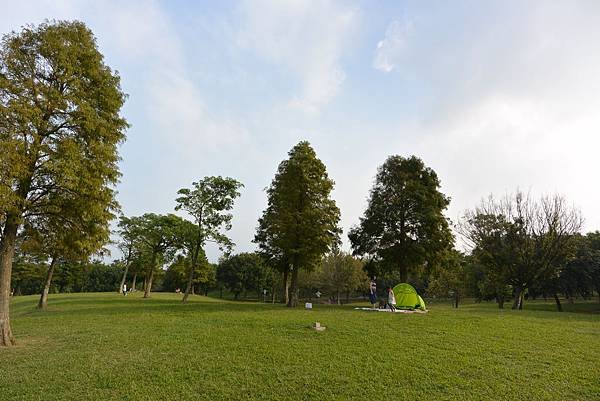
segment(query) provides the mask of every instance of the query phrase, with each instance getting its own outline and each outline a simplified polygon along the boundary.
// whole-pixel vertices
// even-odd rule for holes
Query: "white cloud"
[[[378,70],[388,73],[392,71],[401,60],[402,53],[404,52],[414,32],[414,26],[412,21],[401,22],[397,20],[393,20],[387,28],[384,39],[378,42],[375,52],[375,56],[373,62],[373,67]]]
[[[398,131],[412,132],[413,151],[422,156],[440,173],[444,188],[453,198],[449,215],[454,219],[466,208],[473,207],[480,198],[492,192],[501,195],[518,187],[538,193],[561,193],[581,208],[587,220],[586,229],[597,229],[600,225],[597,203],[600,198],[600,188],[590,183],[596,179],[592,172],[600,169],[596,152],[600,147],[600,77],[597,73],[600,68],[600,26],[596,22],[599,10],[597,3],[533,3],[517,12],[503,9],[503,13],[510,12],[511,18],[502,19],[479,15],[473,20],[446,21],[439,16],[421,16],[414,28],[419,35],[389,35],[390,29],[378,50],[374,64],[382,71],[401,70],[415,82],[425,83],[419,86],[423,93],[414,95],[421,103],[417,109],[422,112]],[[399,28],[393,28],[391,32],[404,32]],[[389,37],[402,39],[388,42]]]
[[[289,106],[308,112],[316,112],[335,97],[345,79],[345,74],[340,64],[357,19],[356,10],[332,1],[306,1],[300,0],[290,1],[265,0],[261,1],[243,1],[239,9],[240,27],[238,34],[238,42],[242,48],[250,49],[269,62],[284,68],[295,79],[301,83],[294,91],[289,102]]]

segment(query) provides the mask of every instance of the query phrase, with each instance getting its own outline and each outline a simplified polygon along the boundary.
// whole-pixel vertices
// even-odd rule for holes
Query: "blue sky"
[[[108,65],[120,72],[124,91],[130,96],[122,113],[132,125],[122,149],[122,181],[117,190],[125,215],[173,212],[176,190],[206,175],[228,175],[246,184],[237,206],[231,234],[239,252],[254,249],[252,241],[257,219],[266,204],[265,189],[288,150],[300,140],[308,139],[336,182],[334,196],[342,213],[343,238],[362,213],[376,169],[390,154],[417,155],[439,174],[443,191],[453,199],[447,214],[453,220],[491,193],[502,196],[518,187],[536,194],[559,192],[583,211],[586,231],[600,229],[599,142],[600,114],[600,3],[595,1],[458,1],[454,2],[352,1],[56,1],[1,1],[0,33],[19,29],[23,24],[40,22],[44,19],[82,19],[94,32]],[[208,253],[213,261],[220,255],[215,248]]]

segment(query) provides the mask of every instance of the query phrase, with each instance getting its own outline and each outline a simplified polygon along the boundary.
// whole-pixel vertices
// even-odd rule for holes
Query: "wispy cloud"
[[[411,37],[414,33],[414,26],[412,21],[401,22],[395,19],[388,25],[384,38],[377,43],[373,65],[375,69],[388,73],[392,71],[396,67],[397,63],[401,61],[403,53],[406,49],[407,45],[411,39]]]
[[[335,97],[346,77],[340,62],[357,19],[357,11],[343,3],[331,1],[296,1],[286,2],[275,0],[263,0],[261,1],[243,1],[239,9],[240,25],[238,41],[242,48],[250,49],[269,62],[284,68],[289,72],[291,77],[299,81],[299,85],[295,85],[288,105],[306,112],[316,112]]]

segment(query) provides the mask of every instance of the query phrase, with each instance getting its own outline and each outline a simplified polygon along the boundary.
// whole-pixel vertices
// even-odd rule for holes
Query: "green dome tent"
[[[418,294],[416,290],[409,284],[405,283],[400,283],[393,288],[394,293],[396,301],[396,308],[401,309],[413,310],[416,309],[426,310],[426,306],[424,301]]]

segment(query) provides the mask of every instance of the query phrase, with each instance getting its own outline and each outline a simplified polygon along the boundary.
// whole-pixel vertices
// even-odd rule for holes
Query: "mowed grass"
[[[597,303],[585,305],[585,313],[554,312],[550,303],[527,304],[524,311],[499,310],[492,304],[469,304],[455,310],[446,305],[430,305],[430,314],[396,314],[354,311],[352,306],[316,306],[315,310],[289,309],[279,305],[224,301],[197,296],[187,305],[180,305],[180,297],[173,294],[154,294],[151,299],[142,299],[140,294],[125,297],[114,294],[50,295],[48,312],[35,311],[36,297],[15,297],[12,306],[13,329],[18,341],[18,347],[0,350],[0,400],[485,400],[599,400],[600,395],[600,308]],[[317,320],[328,328],[323,332],[315,332],[308,327]]]

